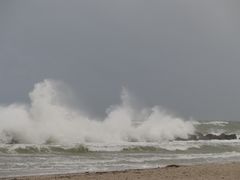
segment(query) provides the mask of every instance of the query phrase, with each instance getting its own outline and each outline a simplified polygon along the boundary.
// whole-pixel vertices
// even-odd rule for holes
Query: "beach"
[[[161,168],[129,170],[122,171],[100,172],[93,172],[89,173],[87,172],[83,173],[51,175],[28,176],[16,177],[0,178],[1,180],[5,179],[6,180],[11,180],[9,179],[16,180],[50,180],[54,179],[69,180],[91,180],[95,179],[100,180],[140,180],[158,180],[156,179],[165,180],[221,180],[219,179],[235,180],[239,179],[240,175],[240,162],[231,162],[233,163],[220,164],[214,163],[210,164],[192,165],[180,165],[182,166],[174,165],[170,165],[166,167]]]

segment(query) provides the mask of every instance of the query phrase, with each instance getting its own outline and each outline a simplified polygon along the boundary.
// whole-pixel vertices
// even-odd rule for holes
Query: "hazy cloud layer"
[[[66,1],[62,0],[29,0],[15,1],[1,0],[0,5],[0,103],[7,103],[27,100],[27,93],[32,89],[33,84],[46,78],[50,78],[62,80],[72,86],[78,97],[83,102],[85,107],[95,113],[102,114],[109,105],[117,103],[122,86],[126,86],[141,102],[151,106],[157,104],[174,111],[185,117],[193,117],[197,119],[227,119],[238,120],[240,116],[239,110],[240,106],[240,39],[239,2],[232,0],[227,1],[221,0],[204,0],[200,1],[190,0],[168,0],[158,1],[124,0],[120,1],[110,0],[83,1],[71,0]]]

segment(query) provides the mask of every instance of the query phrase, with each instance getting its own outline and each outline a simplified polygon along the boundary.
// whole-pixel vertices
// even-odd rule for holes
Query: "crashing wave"
[[[193,134],[195,130],[193,123],[166,113],[157,106],[149,109],[144,109],[139,111],[134,108],[130,100],[130,96],[126,90],[123,90],[121,97],[122,101],[120,105],[112,106],[108,109],[106,118],[98,120],[92,119],[84,113],[71,107],[64,89],[68,89],[61,82],[50,80],[45,80],[37,84],[29,95],[31,102],[30,104],[13,104],[6,106],[0,106],[0,143],[19,143],[42,144],[50,143],[51,144],[69,144],[91,142],[129,142],[133,141],[144,142],[156,142],[172,140],[178,137],[181,138],[187,138],[189,134]],[[142,122],[136,126],[134,123],[136,119]]]

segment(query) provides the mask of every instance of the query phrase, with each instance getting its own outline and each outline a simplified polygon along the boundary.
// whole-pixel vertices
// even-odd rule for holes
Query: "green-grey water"
[[[69,145],[47,144],[21,144],[17,143],[13,144],[8,144],[4,143],[0,144],[0,177],[24,175],[43,174],[49,174],[94,171],[108,171],[115,170],[147,168],[159,167],[171,164],[185,164],[208,163],[215,162],[240,161],[240,139],[235,139],[233,140],[210,140],[188,141],[172,141],[133,142],[129,141],[112,143],[93,142],[89,142],[78,144],[77,143]],[[240,123],[238,122],[215,122],[195,122],[194,125],[197,131],[205,134],[210,133],[214,134],[227,133],[225,134],[233,133],[239,135]]]

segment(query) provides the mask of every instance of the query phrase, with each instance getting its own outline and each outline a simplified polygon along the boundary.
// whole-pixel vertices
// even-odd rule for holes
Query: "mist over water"
[[[137,110],[132,106],[129,95],[126,89],[123,89],[121,96],[121,103],[118,105],[110,106],[106,113],[106,117],[103,119],[90,119],[89,116],[79,110],[72,108],[67,101],[68,94],[63,91],[65,85],[59,81],[49,80],[45,80],[42,82],[35,84],[33,91],[29,93],[30,100],[31,100],[30,104],[13,104],[6,106],[0,106],[0,142],[4,143],[8,143],[14,139],[18,143],[26,143],[43,144],[49,142],[63,144],[69,144],[89,142],[115,142],[140,141],[157,142],[167,140],[171,140],[177,137],[186,138],[188,134],[194,133],[194,127],[192,123],[173,116],[164,112],[157,106],[140,110]],[[141,121],[141,124],[137,125],[135,121]]]

